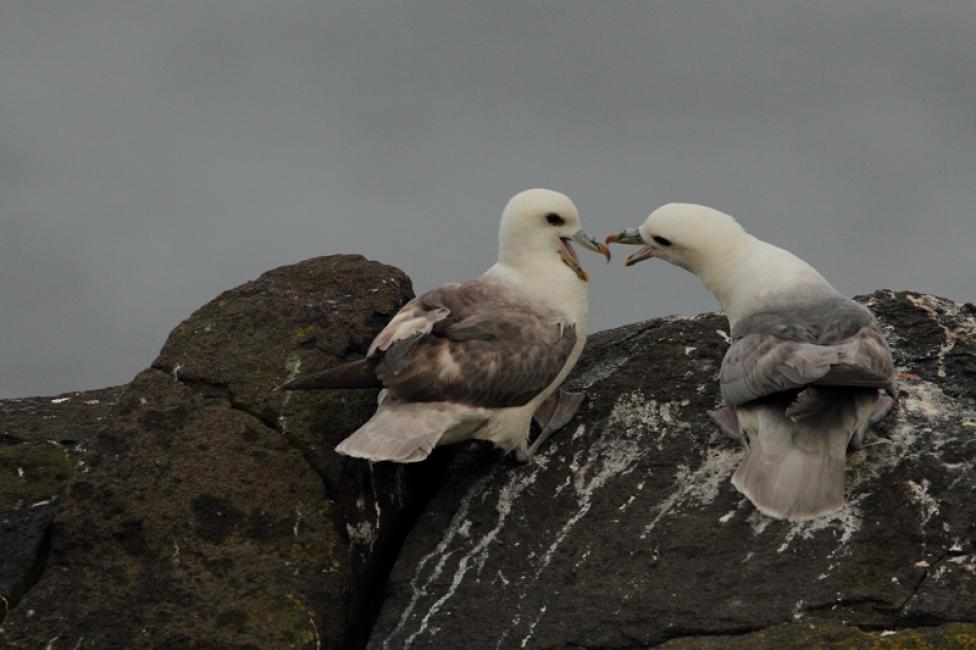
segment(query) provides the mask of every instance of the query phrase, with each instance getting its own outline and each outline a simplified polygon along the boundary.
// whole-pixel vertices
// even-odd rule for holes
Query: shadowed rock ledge
[[[881,291],[863,298],[887,328],[902,381],[902,405],[848,461],[848,507],[837,515],[799,525],[759,516],[728,482],[742,451],[716,431],[704,414],[719,399],[716,376],[726,344],[725,320],[717,315],[653,320],[593,335],[569,383],[591,396],[572,424],[554,436],[530,465],[516,465],[477,444],[444,449],[419,466],[372,465],[334,455],[330,449],[370,414],[375,392],[276,393],[270,389],[285,379],[357,357],[413,290],[403,272],[356,256],[332,256],[276,269],[211,301],[176,328],[153,365],[122,388],[0,403],[0,646],[70,648],[507,648],[785,647],[835,643],[859,647],[974,647],[976,632],[976,308],[921,294]]]

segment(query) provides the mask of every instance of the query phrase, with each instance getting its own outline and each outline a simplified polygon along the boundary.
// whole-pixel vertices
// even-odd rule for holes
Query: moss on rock
[[[25,443],[7,446],[0,446],[0,511],[18,509],[38,502],[52,499],[63,493],[73,476],[78,460],[77,455],[71,453],[68,448],[53,443]]]

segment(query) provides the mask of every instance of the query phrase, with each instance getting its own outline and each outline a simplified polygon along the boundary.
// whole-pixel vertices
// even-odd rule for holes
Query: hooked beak
[[[630,266],[654,256],[655,249],[653,244],[646,244],[640,234],[638,229],[634,228],[622,230],[620,233],[608,235],[606,238],[606,244],[614,243],[632,245],[643,245],[641,249],[625,258],[625,266]]]
[[[560,251],[560,256],[563,262],[573,270],[579,278],[585,282],[588,281],[588,273],[581,265],[575,251],[570,243],[570,239],[578,243],[585,248],[604,255],[608,263],[611,259],[611,253],[608,247],[597,240],[583,230],[579,230],[571,238],[561,237],[560,240],[562,247]]]

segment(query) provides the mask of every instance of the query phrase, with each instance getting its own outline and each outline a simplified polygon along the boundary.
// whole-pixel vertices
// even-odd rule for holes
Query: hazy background
[[[50,393],[126,382],[153,359],[169,331],[199,305],[273,267],[324,254],[355,251],[405,269],[418,290],[477,275],[495,260],[498,215],[511,193],[541,185],[568,193],[580,208],[586,227],[596,234],[639,224],[656,205],[675,200],[707,203],[731,213],[754,232],[803,256],[848,295],[880,288],[916,289],[968,301],[976,300],[976,2],[956,2],[565,2],[378,2],[4,0],[0,5],[0,397]],[[592,330],[670,313],[697,313],[716,305],[694,277],[656,260],[630,269],[581,253],[591,270]]]

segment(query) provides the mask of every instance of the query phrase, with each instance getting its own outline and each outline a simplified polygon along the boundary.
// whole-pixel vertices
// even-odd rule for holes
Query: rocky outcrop
[[[803,523],[776,521],[759,514],[728,482],[743,453],[735,442],[720,435],[704,413],[718,401],[717,373],[727,342],[726,321],[717,315],[651,321],[595,335],[569,384],[590,394],[589,405],[525,468],[478,462],[458,466],[412,530],[394,570],[387,599],[370,641],[373,648],[646,648],[675,638],[742,634],[794,622],[828,621],[869,630],[899,629],[958,621],[976,622],[976,382],[976,308],[917,294],[880,292],[865,298],[890,333],[903,390],[900,413],[884,422],[876,436],[848,459],[848,507],[837,515]],[[810,628],[798,626],[775,632],[780,636],[801,632],[809,640]]]
[[[379,329],[412,294],[410,281],[401,271],[355,256],[336,256],[276,269],[207,303],[172,332],[158,359],[121,391],[108,424],[90,444],[85,468],[74,475],[62,509],[55,515],[45,573],[4,621],[4,647],[36,648],[39,640],[56,640],[52,647],[151,648],[343,648],[362,644],[378,605],[376,581],[382,581],[415,514],[426,477],[413,481],[408,468],[352,462],[330,452],[333,446],[371,414],[376,391],[356,391],[350,394],[274,392],[275,385],[305,370],[325,367],[360,356]]]
[[[36,581],[42,572],[49,542],[49,531],[54,511],[68,485],[77,473],[86,471],[88,444],[105,426],[110,409],[122,389],[116,387],[99,390],[67,393],[53,397],[0,400],[0,621]]]
[[[0,646],[18,648],[508,648],[785,647],[840,642],[856,647],[967,647],[976,634],[976,308],[920,294],[879,292],[865,298],[888,329],[902,382],[901,406],[848,462],[848,507],[839,514],[799,525],[761,517],[728,483],[742,451],[718,432],[704,414],[718,399],[716,374],[727,343],[726,322],[718,315],[654,320],[594,335],[569,384],[590,394],[575,420],[551,439],[531,464],[518,465],[479,443],[445,448],[418,465],[369,464],[335,455],[331,448],[372,413],[375,391],[279,393],[272,388],[287,379],[361,356],[374,334],[413,292],[401,271],[355,256],[334,256],[277,269],[214,299],[174,330],[157,360],[123,389],[0,402],[0,614]]]

